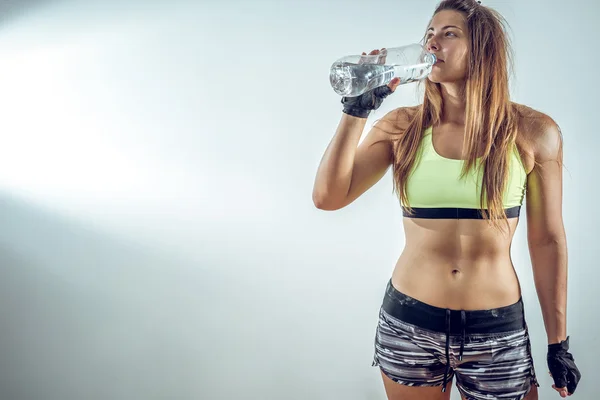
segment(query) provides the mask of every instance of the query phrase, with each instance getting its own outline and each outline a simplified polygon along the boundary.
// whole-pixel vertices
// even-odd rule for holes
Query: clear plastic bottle
[[[330,82],[335,92],[341,96],[350,97],[358,96],[369,90],[388,84],[395,77],[401,78],[400,84],[410,83],[427,77],[436,61],[435,55],[427,52],[425,48],[418,43],[405,46],[385,49],[376,55],[353,55],[340,58],[332,64],[330,71]]]

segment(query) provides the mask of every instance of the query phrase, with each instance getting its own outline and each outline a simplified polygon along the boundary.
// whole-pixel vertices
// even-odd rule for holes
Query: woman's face
[[[468,30],[466,24],[463,14],[450,10],[443,10],[434,15],[430,25],[426,34],[426,47],[428,51],[436,55],[438,60],[434,66],[431,73],[428,78],[431,81],[437,83],[451,83],[464,81],[467,75],[469,44]]]

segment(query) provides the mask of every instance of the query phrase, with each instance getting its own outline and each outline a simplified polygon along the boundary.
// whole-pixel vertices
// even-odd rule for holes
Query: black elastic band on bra
[[[484,219],[484,217],[479,209],[464,208],[412,208],[413,213],[409,214],[406,208],[403,207],[403,216],[410,218],[441,219]],[[517,206],[505,209],[505,211],[507,218],[514,218],[519,217],[521,206]]]

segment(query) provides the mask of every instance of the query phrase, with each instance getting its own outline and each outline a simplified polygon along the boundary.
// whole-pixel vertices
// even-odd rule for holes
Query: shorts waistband
[[[390,279],[387,285],[382,307],[387,313],[400,320],[427,330],[452,334],[480,334],[501,333],[526,329],[522,297],[514,304],[498,308],[486,310],[454,310],[436,307],[425,303],[404,294],[397,290],[392,284]]]

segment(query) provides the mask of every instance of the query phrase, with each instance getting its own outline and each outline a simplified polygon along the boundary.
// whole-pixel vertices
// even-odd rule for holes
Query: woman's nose
[[[438,51],[439,51],[439,46],[438,44],[432,36],[427,43],[427,49],[429,52]]]

